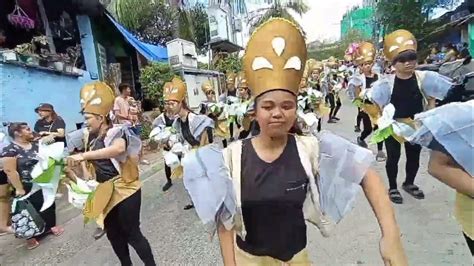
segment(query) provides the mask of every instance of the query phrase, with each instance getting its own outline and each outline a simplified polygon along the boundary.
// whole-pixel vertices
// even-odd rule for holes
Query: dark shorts
[[[141,125],[136,125],[132,127],[130,127],[130,128],[133,133],[137,136],[140,136],[141,135],[142,127]]]
[[[434,137],[433,139],[428,146],[429,149],[436,151],[441,152],[447,155],[451,155],[449,153],[442,144],[438,142]]]

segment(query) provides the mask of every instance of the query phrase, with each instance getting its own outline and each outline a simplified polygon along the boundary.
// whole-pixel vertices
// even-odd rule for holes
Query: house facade
[[[115,67],[115,87],[121,82],[128,82],[135,90],[137,99],[142,97],[139,81],[139,61],[167,61],[166,48],[143,43],[137,40],[110,16],[103,10],[100,14],[70,16],[74,24],[75,35],[79,53],[73,65],[61,67],[61,62],[46,62],[42,64],[32,61],[21,60],[22,56],[16,48],[0,49],[0,123],[1,128],[3,123],[14,122],[26,122],[32,127],[38,118],[34,110],[40,103],[49,103],[53,105],[56,111],[66,122],[67,131],[74,130],[83,120],[79,98],[80,90],[85,84],[93,81],[110,79],[110,68]],[[62,43],[53,38],[56,45],[57,55],[48,55],[48,57],[61,57],[65,54],[60,53]],[[11,26],[0,22],[0,29]],[[74,44],[71,36],[67,41],[67,45]],[[30,56],[42,58],[43,54]]]

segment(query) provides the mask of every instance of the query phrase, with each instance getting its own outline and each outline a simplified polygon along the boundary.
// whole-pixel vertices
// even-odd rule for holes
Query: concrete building
[[[356,30],[360,32],[364,37],[369,39],[373,38],[374,32],[374,26],[375,22],[374,17],[374,8],[369,6],[364,7],[355,7],[347,11],[343,16],[341,23],[341,39],[345,36],[352,30]]]

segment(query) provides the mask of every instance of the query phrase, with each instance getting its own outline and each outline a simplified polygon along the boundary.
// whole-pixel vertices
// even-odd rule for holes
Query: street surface
[[[176,181],[174,185],[167,193],[163,193],[161,188],[165,181],[161,161],[152,167],[154,174],[144,176],[142,207],[142,230],[152,246],[158,265],[222,265],[217,238],[211,240],[193,211],[186,211],[182,209],[189,201],[181,181]],[[403,191],[404,204],[395,206],[398,222],[401,228],[405,248],[411,265],[474,265],[460,228],[453,216],[454,192],[427,174],[426,170],[429,154],[425,149],[422,153],[421,167],[415,183],[425,191],[426,200],[416,200]],[[31,251],[25,250],[24,241],[15,239],[11,236],[0,237],[0,265],[119,265],[106,236],[96,242],[93,238],[94,224],[83,225],[81,213],[65,202],[65,196],[58,204],[58,222],[64,225],[66,232],[60,237],[49,237],[41,242],[41,246]],[[380,236],[379,227],[362,191],[354,209],[337,227],[335,235],[330,238],[324,238],[309,224],[309,250],[314,265],[382,265],[378,249],[378,243]],[[339,115],[341,121],[336,124],[323,124],[323,129],[328,129],[354,141],[357,135],[353,131],[357,109],[345,100]],[[399,173],[399,184],[403,183],[405,160],[402,154]],[[376,163],[374,166],[386,182],[384,163]],[[140,259],[130,247],[135,265],[141,265]]]

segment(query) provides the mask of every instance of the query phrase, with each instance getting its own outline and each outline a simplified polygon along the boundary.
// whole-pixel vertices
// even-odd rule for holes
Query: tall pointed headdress
[[[163,94],[165,102],[166,101],[172,100],[173,101],[181,102],[185,99],[187,90],[186,88],[186,84],[179,78],[174,77],[172,81],[165,84],[163,90]]]
[[[108,115],[113,108],[115,97],[114,91],[104,82],[97,81],[89,83],[82,87],[80,94],[80,100],[82,108],[82,112],[105,116]]]
[[[248,88],[248,82],[244,71],[240,71],[242,72],[239,72],[236,78],[236,87],[239,88]]]
[[[207,80],[202,83],[201,88],[204,93],[205,94],[206,94],[210,91],[213,91],[214,90],[212,82],[209,80]]]
[[[255,30],[248,43],[243,60],[243,64],[249,86],[253,95],[257,97],[266,92],[277,89],[285,90],[297,95],[300,81],[304,71],[307,57],[307,52],[305,40],[299,28],[293,23],[288,20],[280,18],[272,18]]]

